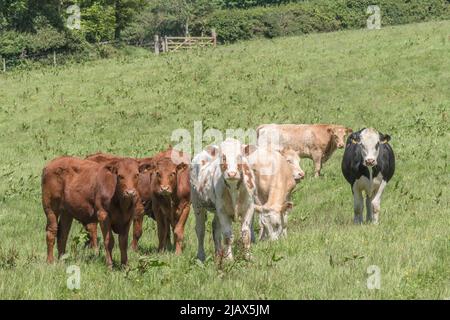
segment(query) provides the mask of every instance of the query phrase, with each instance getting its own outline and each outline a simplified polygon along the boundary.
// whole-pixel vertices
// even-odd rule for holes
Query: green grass
[[[283,299],[395,299],[427,298],[441,299],[450,297],[449,121],[450,105],[450,21],[387,28],[377,31],[362,30],[253,41],[197,52],[98,61],[64,67],[9,73],[0,76],[0,298],[97,299],[153,298],[158,299],[258,298]],[[46,265],[45,218],[40,201],[40,172],[46,161],[63,154],[84,156],[98,150],[137,157],[151,155],[167,147],[173,130],[179,128],[193,129],[193,121],[202,120],[204,128],[253,128],[262,123],[336,123],[358,128],[372,126],[390,135],[397,160],[397,170],[383,197],[379,226],[353,226],[352,191],[339,170],[343,151],[339,149],[323,169],[324,177],[313,179],[311,160],[302,161],[308,176],[298,187],[288,227],[288,238],[277,242],[260,242],[253,246],[254,260],[250,262],[239,261],[220,270],[209,257],[204,266],[196,262],[196,240],[193,215],[188,219],[184,254],[178,258],[171,252],[158,255],[155,223],[146,218],[140,252],[130,254],[130,272],[116,266],[110,273],[104,264],[103,250],[98,258],[78,244],[80,225],[74,222],[68,244],[69,258],[52,265]],[[81,267],[81,289],[74,292],[66,288],[66,267],[74,263]],[[368,290],[366,284],[370,264],[381,268],[381,290]],[[207,255],[212,256],[211,229],[208,222]],[[116,245],[113,259],[120,260]]]

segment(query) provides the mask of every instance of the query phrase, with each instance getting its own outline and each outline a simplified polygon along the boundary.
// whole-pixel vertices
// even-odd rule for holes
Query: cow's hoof
[[[204,262],[206,259],[206,257],[204,253],[198,253],[197,255],[197,259],[201,261],[202,262]]]

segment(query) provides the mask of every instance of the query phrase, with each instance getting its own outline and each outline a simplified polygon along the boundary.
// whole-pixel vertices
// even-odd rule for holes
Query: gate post
[[[213,40],[213,45],[214,47],[217,46],[217,37],[216,30],[214,29],[212,29],[211,32]]]
[[[156,35],[154,37],[154,51],[156,55],[159,55],[159,37],[160,36]]]

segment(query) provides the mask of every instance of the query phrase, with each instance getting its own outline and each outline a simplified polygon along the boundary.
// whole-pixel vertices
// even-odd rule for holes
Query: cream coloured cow
[[[282,236],[287,236],[287,219],[288,213],[292,208],[292,203],[290,200],[290,196],[296,185],[293,173],[293,169],[289,162],[277,151],[268,148],[258,147],[255,151],[250,154],[248,158],[253,172],[254,172],[257,189],[257,204],[254,209],[259,213],[260,231],[259,239],[262,240],[266,239],[275,240]]]
[[[315,169],[315,176],[319,177],[322,166],[332,155],[336,149],[344,148],[346,135],[352,132],[352,129],[343,126],[330,124],[317,124],[313,125],[303,124],[266,124],[257,127],[258,145],[261,145],[261,140],[265,143],[272,143],[277,146],[278,150],[281,151],[286,148],[294,150],[302,158],[309,158],[313,160]]]
[[[211,146],[194,157],[192,163],[190,175],[192,204],[196,219],[196,230],[198,241],[198,259],[203,261],[205,257],[204,244],[206,211],[214,212],[213,227],[213,234],[216,256],[233,259],[232,249],[233,239],[232,222],[241,219],[241,235],[244,246],[246,257],[250,258],[250,226],[253,219],[255,188],[255,179],[244,152],[244,147],[238,140],[228,138],[217,147]],[[222,234],[224,238],[225,246],[222,250]]]

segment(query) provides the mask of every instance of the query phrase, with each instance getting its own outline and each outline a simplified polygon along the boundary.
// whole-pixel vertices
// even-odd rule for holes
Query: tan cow
[[[319,177],[322,166],[332,155],[337,148],[342,149],[345,145],[345,136],[353,131],[351,128],[338,125],[326,124],[307,125],[307,124],[267,124],[257,127],[258,143],[260,145],[260,141],[274,141],[274,144],[277,145],[280,151],[284,148],[290,148],[294,150],[299,154],[300,158],[308,158],[313,160],[315,169],[315,176]]]
[[[254,152],[249,155],[248,159],[253,172],[254,172],[257,190],[257,202],[259,202],[255,207],[255,211],[260,213],[259,220],[261,228],[259,238],[261,240],[267,239],[274,240],[287,235],[287,217],[288,213],[292,208],[292,202],[290,202],[290,196],[296,185],[296,182],[293,175],[293,169],[285,157],[284,157],[277,151],[262,147],[258,147]]]

